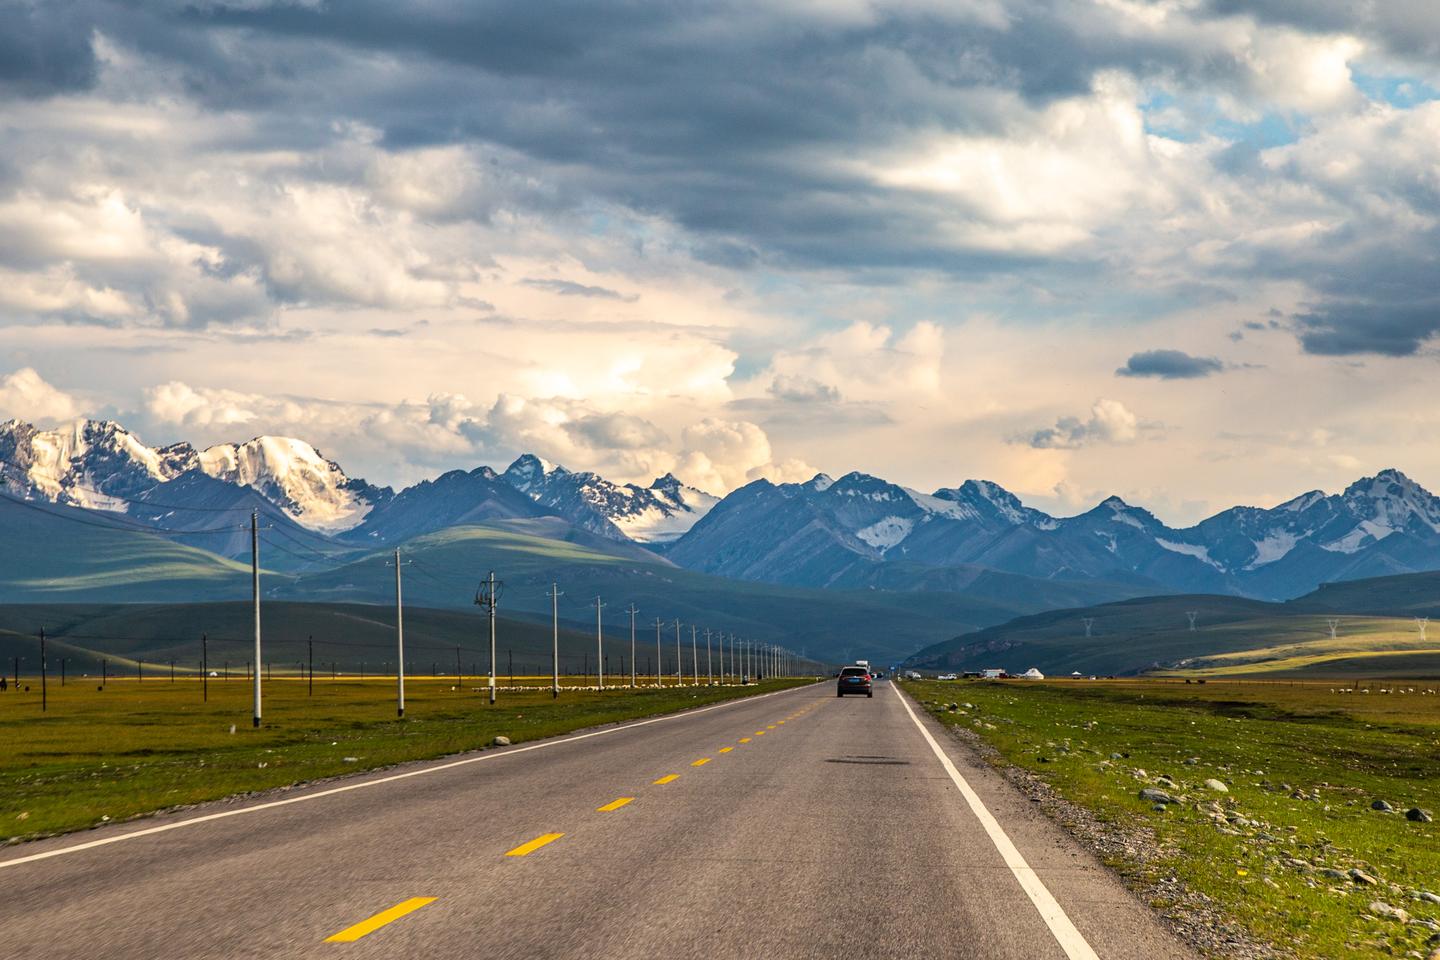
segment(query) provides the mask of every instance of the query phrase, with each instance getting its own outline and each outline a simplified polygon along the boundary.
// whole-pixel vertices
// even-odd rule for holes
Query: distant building
[[[1023,679],[1042,680],[1046,677],[1037,668],[1032,667],[1019,676]]]
[[[988,668],[981,671],[980,676],[984,679],[998,679],[1008,677],[1007,671],[997,668]]]

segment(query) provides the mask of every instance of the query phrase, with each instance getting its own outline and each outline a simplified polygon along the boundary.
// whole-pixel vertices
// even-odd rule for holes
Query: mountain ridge
[[[313,536],[355,546],[391,543],[459,524],[556,517],[609,541],[646,545],[688,569],[748,580],[826,588],[893,588],[909,579],[919,590],[964,580],[980,568],[1043,582],[1107,584],[1123,592],[1176,593],[1213,592],[1269,599],[1292,598],[1330,581],[1440,569],[1440,499],[1394,467],[1357,479],[1335,495],[1312,489],[1271,508],[1235,505],[1188,527],[1171,527],[1146,510],[1113,495],[1075,516],[1057,517],[1031,507],[996,482],[974,479],[927,493],[858,471],[788,484],[759,479],[717,498],[666,473],[647,486],[615,483],[592,471],[573,471],[527,452],[499,473],[487,466],[451,471],[396,492],[353,477],[302,439],[266,436],[199,449],[185,442],[150,448],[115,420],[78,420],[48,431],[14,419],[0,423],[0,491],[18,499],[139,516],[145,499],[164,500],[154,491],[204,486],[181,478],[195,473],[255,493]],[[164,516],[146,520],[163,529]]]

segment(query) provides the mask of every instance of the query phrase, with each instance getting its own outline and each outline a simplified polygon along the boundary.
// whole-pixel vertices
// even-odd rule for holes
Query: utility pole
[[[630,663],[631,681],[630,685],[631,689],[635,689],[637,685],[636,642],[636,617],[638,613],[638,609],[632,601],[628,611],[630,615],[631,627],[631,646]]]
[[[503,583],[496,581],[493,569],[481,583],[474,602],[488,613],[490,641],[489,701],[492,706],[496,703],[497,689],[496,632],[496,610],[503,587]],[[513,682],[513,660],[511,670]],[[457,660],[459,655],[457,646]]]
[[[683,686],[683,657],[681,643],[681,621],[676,617],[675,624],[675,633],[677,657],[677,686]]]
[[[692,624],[692,675],[693,685],[698,686],[698,656],[697,627]]]
[[[40,645],[40,653],[42,700],[42,712],[46,712],[48,708],[47,671],[46,648],[46,638],[43,626],[39,633]]]
[[[463,685],[463,679],[460,647],[457,645],[455,649],[456,661],[457,668],[456,673],[456,686],[457,692],[461,692]]]
[[[208,702],[208,634],[202,634],[202,702]]]
[[[252,566],[252,588],[255,668],[253,683],[253,727],[259,729],[262,719],[262,689],[259,665],[262,661],[260,590],[258,531],[258,511],[252,511],[251,522]]]
[[[656,662],[655,666],[656,682],[657,689],[662,685],[661,680],[662,667],[663,659],[661,641],[661,630],[663,625],[663,621],[657,617],[655,622],[656,632]]]
[[[596,610],[597,667],[597,684],[598,690],[603,691],[604,687],[603,643],[602,612],[605,605],[598,595],[594,602]]]
[[[307,696],[313,696],[313,635],[309,635],[307,639]]]
[[[66,684],[66,670],[67,658],[63,657],[60,659],[61,671],[61,684],[63,688]]]
[[[558,698],[559,690],[558,635],[558,599],[562,594],[558,589],[558,583],[552,582],[552,589],[548,595],[552,600],[552,699]]]
[[[714,686],[715,682],[713,664],[711,640],[712,632],[708,627],[705,632],[707,643],[707,686]]]
[[[402,583],[400,551],[397,547],[394,551],[393,562],[395,570],[396,632],[397,644],[397,717],[403,719],[405,706],[405,693],[404,682],[405,678],[404,653]]]

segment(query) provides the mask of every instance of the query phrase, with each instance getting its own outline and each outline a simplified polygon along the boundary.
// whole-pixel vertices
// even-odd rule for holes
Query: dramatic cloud
[[[1440,325],[1440,68],[1440,12],[1428,0],[1190,0],[720,1],[712,4],[460,3],[162,0],[0,1],[0,351],[7,359],[6,402],[39,416],[129,414],[155,439],[231,440],[262,432],[302,434],[379,483],[526,452],[640,481],[668,469],[718,491],[757,476],[798,476],[809,463],[954,484],[957,470],[1007,481],[1036,496],[1117,488],[1104,471],[1126,471],[1134,491],[1176,491],[1177,510],[1203,499],[1253,502],[1343,480],[1343,464],[1402,465],[1440,485],[1440,453],[1428,454],[1428,387]],[[1164,422],[1169,459],[1146,451],[1162,437],[1128,412],[1134,407]],[[1215,377],[1223,369],[1265,365],[1267,378]],[[1093,396],[1113,396],[1087,413],[1055,419]],[[1187,392],[1148,381],[1191,378]]]
[[[47,426],[76,417],[81,407],[74,398],[46,382],[34,369],[23,368],[0,378],[0,419],[19,419]]]
[[[1117,375],[1127,377],[1151,377],[1165,379],[1190,379],[1206,377],[1224,370],[1224,364],[1216,358],[1192,356],[1182,351],[1161,349],[1137,353],[1131,356],[1125,365],[1116,371]]]
[[[1076,417],[1061,417],[1054,426],[1036,431],[1028,438],[1029,445],[1038,449],[1073,449],[1097,443],[1110,444],[1130,443],[1138,437],[1140,430],[1139,420],[1122,402],[1100,398],[1093,406],[1087,420]]]

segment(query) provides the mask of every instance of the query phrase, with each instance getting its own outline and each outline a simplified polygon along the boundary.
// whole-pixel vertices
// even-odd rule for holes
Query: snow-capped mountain
[[[542,516],[554,516],[552,512],[505,482],[489,467],[480,467],[470,471],[454,470],[404,489],[397,495],[368,514],[363,523],[347,532],[343,539],[364,542],[397,543],[409,538],[459,525]]]
[[[666,474],[647,486],[614,483],[595,473],[572,471],[527,453],[499,474],[487,467],[453,471],[403,490],[400,495],[353,478],[303,440],[270,436],[198,450],[188,443],[152,448],[114,421],[79,420],[49,431],[12,419],[0,424],[0,492],[14,498],[125,514],[144,525],[191,534],[209,524],[217,509],[244,512],[247,505],[296,524],[291,532],[318,554],[336,537],[354,543],[393,543],[455,525],[492,521],[566,523],[615,542],[653,545],[680,566],[742,579],[825,587],[953,590],[990,575],[996,590],[1075,589],[1136,593],[1215,592],[1278,600],[1304,594],[1326,582],[1440,569],[1440,499],[1395,469],[1384,470],[1333,495],[1312,490],[1274,508],[1232,507],[1188,529],[1171,528],[1150,513],[1112,496],[1079,516],[1057,518],[1029,507],[994,482],[975,480],[925,493],[856,471],[834,479],[822,473],[803,483],[757,481],[718,499]],[[213,549],[231,556],[238,548],[226,541]]]
[[[187,442],[153,449],[114,421],[79,420],[49,431],[15,420],[0,423],[0,484],[13,497],[128,514],[140,496],[193,470],[229,484],[251,488],[303,526],[325,532],[337,532],[359,524],[375,505],[388,501],[392,492],[346,476],[341,468],[303,441],[279,437],[259,437],[240,444],[222,444],[198,451]]]
[[[124,511],[123,500],[175,477],[198,465],[197,453],[189,444],[156,449],[148,447],[114,421],[78,420],[52,430],[43,430],[14,419],[0,423],[0,484],[12,496],[70,506]]]
[[[1148,512],[1112,497],[1080,516],[1057,518],[1027,507],[997,484],[977,480],[925,494],[856,472],[834,481],[822,474],[805,483],[774,485],[762,479],[732,493],[669,549],[668,556],[685,566],[736,577],[818,586],[874,583],[886,567],[916,577],[915,570],[971,565],[1048,580],[1101,581],[1157,592],[1222,592],[1270,598],[1294,597],[1330,580],[1440,569],[1440,501],[1397,470],[1386,470],[1333,496],[1314,491],[1271,509],[1236,507],[1185,530],[1170,528]]]
[[[222,444],[210,447],[198,454],[198,466],[206,475],[234,484],[252,488],[284,510],[304,526],[321,531],[335,533],[356,527],[377,504],[388,501],[393,493],[387,488],[377,488],[361,480],[349,478],[338,464],[325,458],[306,442],[292,438],[263,436],[238,444]]]
[[[573,472],[529,453],[516,459],[501,475],[501,479],[534,501],[587,530],[614,539],[650,543],[663,543],[677,539],[692,527],[720,500],[716,497],[682,483],[671,474],[656,479],[648,488],[633,484],[616,484],[592,472]]]

